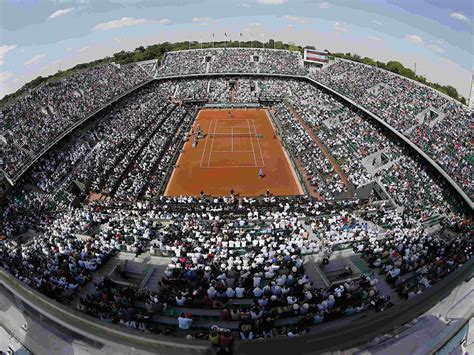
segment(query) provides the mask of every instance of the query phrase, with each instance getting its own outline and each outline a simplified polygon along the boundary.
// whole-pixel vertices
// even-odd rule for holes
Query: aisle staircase
[[[340,166],[336,160],[331,154],[324,144],[320,140],[314,132],[313,130],[302,117],[301,117],[287,100],[285,100],[285,104],[289,110],[310,136],[314,142],[319,148],[322,153],[326,158],[332,166],[340,178],[342,182],[347,188],[348,198],[351,199],[354,197],[354,192],[355,188],[353,184],[349,181],[348,177],[342,170]]]

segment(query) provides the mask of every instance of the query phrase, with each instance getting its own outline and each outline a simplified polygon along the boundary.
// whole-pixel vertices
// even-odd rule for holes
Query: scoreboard
[[[320,51],[311,49],[304,49],[304,60],[308,62],[313,62],[324,63],[328,62],[328,56],[330,54],[324,51]]]

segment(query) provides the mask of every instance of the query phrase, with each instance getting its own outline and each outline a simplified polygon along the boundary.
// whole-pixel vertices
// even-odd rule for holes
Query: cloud
[[[383,23],[377,20],[372,20],[372,24],[373,23],[380,26],[380,25],[384,24]]]
[[[59,10],[51,14],[48,18],[49,19],[51,19],[65,15],[73,11],[74,9],[74,7],[70,7],[72,8],[68,8],[60,10]]]
[[[368,38],[375,41],[382,41],[382,39],[378,37],[369,35]]]
[[[16,48],[18,46],[14,45],[4,45],[0,46],[0,64],[1,66],[4,62],[4,59],[7,53]]]
[[[454,12],[449,15],[449,16],[454,19],[457,20],[468,23],[469,21],[469,19],[464,15],[460,13]]]
[[[258,3],[262,5],[279,5],[283,4],[287,2],[287,0],[257,0],[257,4]]]
[[[202,26],[206,26],[208,25],[211,18],[207,17],[193,17],[192,20],[195,24],[198,24]]]
[[[346,32],[347,30],[347,29],[344,24],[339,22],[335,22],[334,25],[334,29],[339,32]]]
[[[4,83],[5,82],[13,76],[13,73],[11,72],[5,71],[7,72],[0,72],[0,83]]]
[[[434,42],[441,44],[443,43],[438,40],[434,41],[429,41],[425,42],[422,37],[418,35],[412,34],[405,36],[405,39],[417,45],[423,45],[427,48],[436,53],[440,53],[445,52],[443,48],[433,43]]]
[[[290,21],[297,22],[301,24],[307,23],[308,21],[308,20],[301,17],[296,16],[292,15],[285,15],[284,18]]]
[[[240,6],[247,8],[249,8],[251,5],[247,3],[242,3]]]
[[[444,51],[444,49],[436,45],[432,44],[428,44],[427,47],[428,48],[434,52],[439,53],[445,52]]]
[[[330,4],[327,2],[322,2],[319,4],[319,8],[322,9],[326,9],[330,8]]]
[[[121,19],[97,24],[93,29],[96,30],[111,30],[143,24],[151,22],[150,20],[142,18],[123,17]]]
[[[423,39],[419,36],[414,34],[410,34],[405,36],[405,39],[415,44],[421,44],[423,43]]]
[[[211,19],[208,17],[193,17],[192,20],[192,22],[207,22]]]
[[[38,63],[45,57],[46,57],[46,54],[42,53],[44,54],[39,54],[24,62],[24,64],[28,66],[37,64]]]
[[[158,21],[160,24],[166,24],[164,25],[171,23],[171,20],[170,20],[166,18],[162,19]]]
[[[90,48],[92,47],[89,46],[85,46],[77,50],[77,52],[83,52],[89,49]]]

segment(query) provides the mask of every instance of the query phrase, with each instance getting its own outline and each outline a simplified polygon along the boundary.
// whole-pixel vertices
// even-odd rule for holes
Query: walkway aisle
[[[303,265],[306,273],[310,278],[313,283],[315,288],[327,288],[328,286],[318,270],[318,266],[321,261],[321,256],[313,254],[309,255],[303,257]]]
[[[138,263],[154,266],[155,270],[145,286],[150,291],[155,291],[157,288],[157,282],[164,277],[164,271],[169,262],[169,257],[150,256],[149,252],[144,253],[136,258],[134,253],[121,252],[108,261],[100,270],[94,273],[91,281],[89,282],[76,293],[74,298],[71,303],[73,307],[77,306],[80,297],[84,297],[94,291],[94,283],[98,283],[102,278],[110,274],[113,269],[120,263],[125,260],[127,260]]]
[[[354,188],[353,184],[349,181],[347,176],[342,170],[339,165],[322,142],[319,139],[316,135],[313,130],[299,115],[290,104],[287,104],[288,109],[292,112],[294,116],[303,127],[317,145],[323,154],[328,160],[333,167],[335,171],[339,176],[341,180],[348,190],[349,198],[353,198],[354,194]]]
[[[375,269],[375,277],[378,281],[377,287],[383,295],[388,296],[390,296],[391,302],[395,305],[401,303],[402,301],[398,295],[394,290],[385,280],[385,275],[381,273],[379,269]]]
[[[116,256],[111,259],[96,272],[92,273],[92,280],[83,287],[78,290],[75,294],[75,296],[71,302],[71,307],[72,305],[75,309],[78,304],[80,297],[84,297],[89,294],[93,292],[95,288],[94,283],[98,283],[104,277],[110,274],[111,271],[120,263],[120,259]]]

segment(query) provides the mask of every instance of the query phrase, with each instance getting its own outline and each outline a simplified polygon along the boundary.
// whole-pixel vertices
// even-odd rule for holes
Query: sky
[[[272,38],[305,46],[310,45],[333,52],[349,52],[383,61],[396,60],[413,69],[416,62],[416,72],[426,76],[429,80],[454,86],[464,97],[469,97],[473,67],[473,0],[218,0],[0,0],[0,97],[15,91],[27,82],[40,75],[45,76],[81,63],[105,57],[119,51],[162,42],[192,41],[211,42],[213,32],[216,40],[232,39],[267,41]]]

